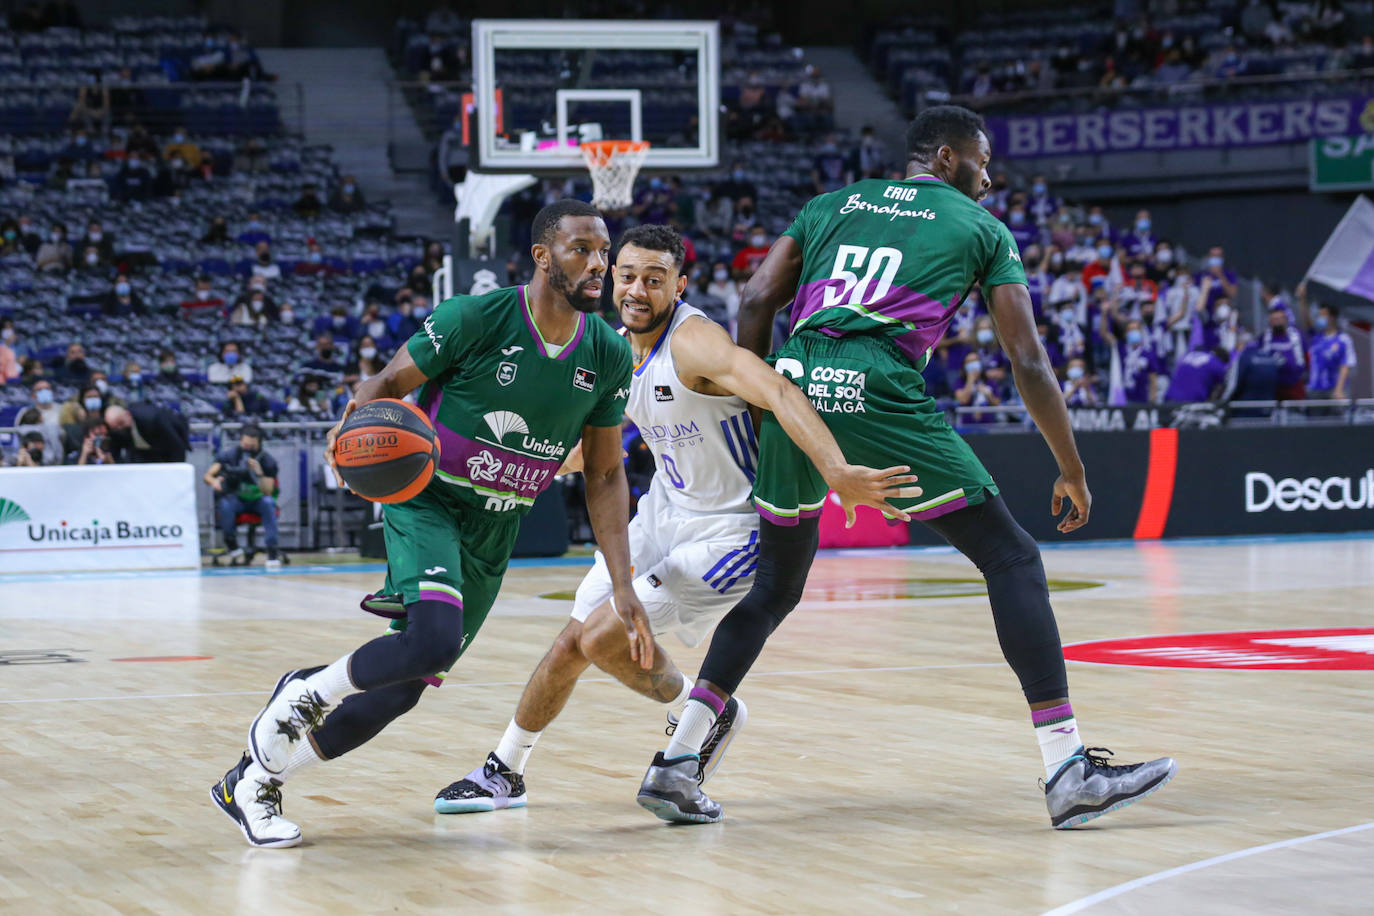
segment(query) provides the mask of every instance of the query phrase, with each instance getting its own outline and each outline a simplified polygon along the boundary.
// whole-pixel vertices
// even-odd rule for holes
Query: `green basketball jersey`
[[[944,333],[959,304],[976,281],[986,287],[1009,283],[1027,283],[1018,248],[1007,228],[980,205],[933,175],[901,180],[868,179],[809,200],[787,232],[803,247],[803,269],[792,307],[792,330],[813,329],[834,337],[856,334],[878,334],[893,337],[904,354],[919,368]]]
[[[568,451],[578,442],[584,426],[619,426],[629,391],[633,363],[629,344],[596,315],[578,313],[577,328],[567,344],[553,355],[532,319],[523,287],[501,289],[479,296],[456,296],[441,303],[407,344],[410,355],[429,380],[421,389],[419,403],[434,423],[442,452],[433,487],[442,487],[475,506],[496,512],[526,511],[551,481]]]

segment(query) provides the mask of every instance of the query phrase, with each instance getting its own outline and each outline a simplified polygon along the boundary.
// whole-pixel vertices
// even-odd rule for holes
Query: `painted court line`
[[[864,667],[751,673],[751,678],[782,677],[794,677],[831,674],[878,673],[992,667],[1004,666],[1004,662],[954,664],[889,667]],[[265,695],[263,690],[199,693],[186,693],[155,695],[127,695],[72,697],[53,697],[0,700],[0,705],[102,701],[149,700],[185,698],[201,698],[255,695]],[[454,681],[449,684],[450,689],[524,686],[528,679],[519,681],[462,683]],[[619,683],[614,678],[581,678],[578,683]]]
[[[1367,830],[1374,829],[1374,821],[1363,824],[1294,838],[1240,850],[1160,872],[1120,884],[1045,912],[1042,916],[1067,916],[1141,888],[1179,876],[1213,866],[1279,849],[1288,848],[1316,841]]]

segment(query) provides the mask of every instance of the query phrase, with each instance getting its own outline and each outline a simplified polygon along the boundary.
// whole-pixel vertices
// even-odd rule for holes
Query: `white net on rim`
[[[593,205],[605,209],[617,209],[632,205],[634,181],[645,160],[650,144],[645,141],[597,141],[581,144],[581,149],[593,182]]]

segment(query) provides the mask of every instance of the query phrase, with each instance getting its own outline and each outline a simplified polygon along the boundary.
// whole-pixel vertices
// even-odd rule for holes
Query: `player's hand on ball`
[[[654,641],[649,621],[641,603],[630,586],[615,591],[613,607],[624,624],[630,647],[631,659],[637,662],[642,669],[647,670],[652,668],[654,661]]]
[[[339,420],[326,434],[325,443],[325,454],[327,462],[334,472],[338,486],[346,488],[346,484],[338,470],[335,455],[335,444],[343,425],[359,405],[356,400],[350,399],[347,403]]]
[[[1058,523],[1057,530],[1064,534],[1083,526],[1088,522],[1092,498],[1084,479],[1070,480],[1061,475],[1054,484],[1051,514],[1057,517],[1061,513],[1066,497],[1072,504],[1069,513]]]
[[[909,473],[910,466],[895,466],[880,470],[858,465],[846,465],[826,480],[838,497],[845,514],[847,529],[855,524],[857,506],[867,506],[902,521],[910,521],[910,514],[892,505],[888,500],[914,498],[923,494],[923,488],[913,485],[918,480],[917,476]]]

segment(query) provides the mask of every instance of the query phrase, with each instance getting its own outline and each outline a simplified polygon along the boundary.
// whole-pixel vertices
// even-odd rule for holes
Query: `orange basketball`
[[[409,403],[394,399],[379,399],[365,404],[355,410],[344,424],[334,445],[334,455],[339,472],[348,486],[366,499],[382,503],[400,503],[415,497],[428,485],[436,470],[441,450],[433,425],[423,411]]]

